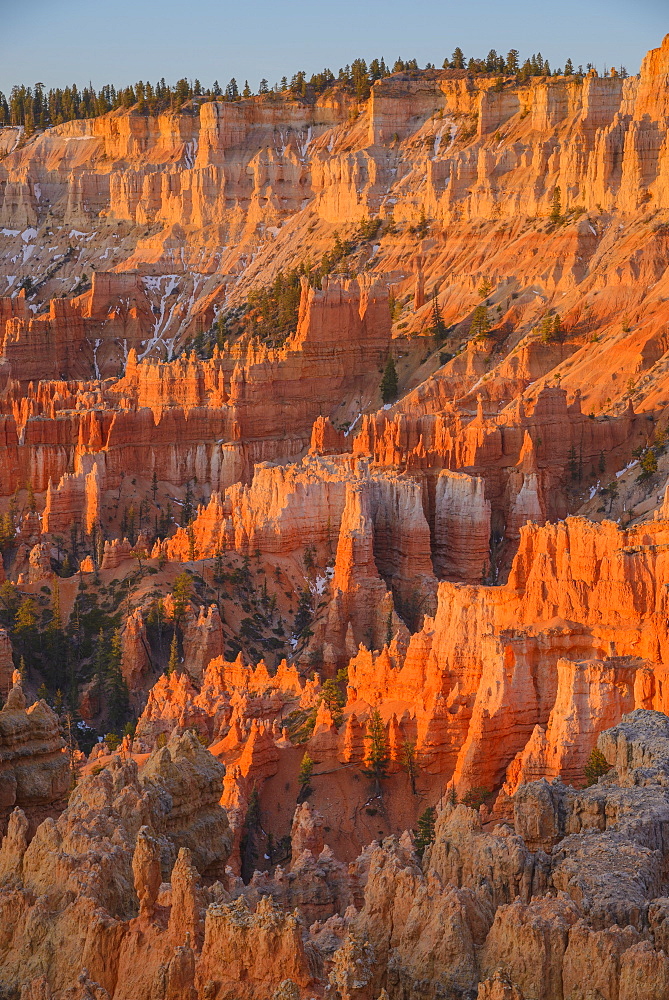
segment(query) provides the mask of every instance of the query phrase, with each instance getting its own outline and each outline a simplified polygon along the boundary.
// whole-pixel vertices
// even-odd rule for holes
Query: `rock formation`
[[[64,742],[60,735],[57,717],[43,700],[28,707],[20,682],[16,679],[0,712],[0,823],[4,831],[10,812],[16,807],[20,808],[34,826],[37,821],[61,807],[70,786],[70,771],[67,757],[63,752]]]
[[[659,1000],[669,994],[667,867],[669,660],[669,341],[666,324],[669,193],[669,35],[633,76],[499,74],[427,67],[382,75],[359,100],[342,77],[316,95],[314,85],[232,101],[202,95],[154,114],[132,107],[36,130],[0,129],[0,588],[0,991],[27,1000],[437,1000]]]

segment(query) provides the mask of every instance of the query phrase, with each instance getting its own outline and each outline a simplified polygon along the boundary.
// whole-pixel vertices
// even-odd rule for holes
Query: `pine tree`
[[[482,300],[486,300],[493,290],[493,285],[486,276],[481,281],[481,282],[477,290],[477,293]]]
[[[657,472],[658,467],[657,458],[654,449],[651,447],[647,447],[643,452],[640,459],[641,474],[638,478],[643,480],[649,478]]]
[[[398,389],[398,378],[394,360],[390,354],[385,366],[380,386],[381,396],[384,404],[392,403],[397,399]]]
[[[60,589],[58,577],[54,578],[54,584],[52,594],[52,616],[50,624],[50,627],[56,630],[62,630],[62,624],[60,600]]]
[[[293,626],[293,638],[304,640],[314,635],[310,627],[313,619],[313,598],[308,587],[306,585],[301,592],[298,601],[298,605]]]
[[[38,621],[38,608],[33,598],[24,598],[16,611],[14,625],[14,634],[17,639],[20,655],[24,656],[28,663],[34,660],[38,641],[37,625]]]
[[[562,217],[561,196],[561,188],[557,185],[554,189],[551,204],[550,221],[555,224],[559,223]]]
[[[327,678],[323,684],[320,700],[325,703],[332,715],[335,726],[339,727],[342,722],[342,711],[346,700],[342,691],[337,682],[334,678]]]
[[[178,639],[176,629],[175,629],[170,647],[170,652],[168,664],[166,670],[167,677],[178,671],[179,664],[178,647]]]
[[[438,290],[435,286],[432,297],[432,314],[431,333],[440,344],[445,338],[447,330],[441,312],[438,299]]]
[[[98,634],[93,661],[93,674],[95,681],[97,693],[100,697],[104,691],[106,657],[105,642],[105,633],[101,627]]]
[[[365,765],[364,772],[374,779],[377,792],[380,793],[380,780],[385,777],[389,761],[389,752],[385,725],[378,709],[374,708],[371,713],[368,721],[365,739],[367,744]]]
[[[257,788],[254,786],[250,796],[244,823],[240,846],[241,864],[241,874],[243,880],[247,885],[253,875],[255,861],[258,856],[258,836],[260,828],[260,806]]]
[[[542,343],[559,342],[562,337],[560,315],[547,313],[543,318],[539,328]]]
[[[418,820],[418,826],[415,832],[414,844],[417,856],[422,860],[425,850],[434,842],[435,834],[435,826],[436,812],[435,807],[431,806],[424,810]]]
[[[474,311],[470,328],[470,336],[474,337],[478,340],[483,340],[490,329],[490,322],[488,314],[488,310],[486,306],[481,303]]]
[[[519,53],[517,49],[512,49],[507,53],[505,70],[509,74],[515,75],[519,69]]]
[[[175,626],[179,626],[183,619],[190,601],[192,582],[190,575],[184,571],[175,578],[172,589],[172,594]]]
[[[391,644],[393,639],[393,611],[391,608],[388,612],[386,620],[386,630],[385,643],[388,648]]]
[[[186,490],[184,504],[182,510],[181,525],[184,527],[188,526],[193,517],[193,493],[190,478],[186,484]]]
[[[402,745],[400,752],[400,763],[402,768],[408,776],[411,784],[412,794],[416,795],[416,778],[418,771],[418,766],[416,754],[416,744],[412,741],[405,740]]]
[[[121,726],[129,712],[129,698],[127,686],[121,670],[122,658],[121,630],[117,629],[113,631],[111,643],[105,665],[105,690],[109,720],[114,728]]]
[[[152,484],[151,488],[152,490],[154,504],[156,501],[157,494],[158,488],[158,483],[157,476],[155,468],[152,477]]]
[[[303,755],[298,774],[298,782],[300,789],[298,797],[299,802],[304,801],[312,791],[310,783],[315,763],[307,751]]]
[[[60,585],[57,575],[54,580],[52,595],[52,614],[51,619],[47,625],[44,635],[47,658],[45,666],[45,672],[52,683],[60,681],[67,667],[68,654],[66,637],[62,622],[60,598]]]
[[[76,754],[79,748],[75,735],[75,719],[72,711],[66,711],[63,716],[61,722],[61,727],[66,744],[65,749],[67,754],[70,773],[70,790],[74,789],[77,783],[76,760]]]
[[[0,551],[10,547],[15,537],[15,530],[11,512],[6,512],[0,519]]]

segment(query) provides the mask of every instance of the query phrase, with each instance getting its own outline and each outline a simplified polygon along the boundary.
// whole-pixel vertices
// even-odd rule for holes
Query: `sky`
[[[334,72],[356,58],[417,59],[420,67],[429,61],[439,66],[458,44],[466,56],[485,57],[492,47],[502,54],[515,47],[524,56],[540,51],[555,69],[571,57],[574,65],[592,63],[599,68],[622,65],[635,74],[647,49],[658,46],[669,29],[669,0],[328,0],[131,0],[0,0],[0,90],[8,93],[15,82],[31,85],[40,80],[47,87],[92,82],[97,89],[106,82],[120,87],[141,80],[174,82],[183,76],[209,87],[216,79],[223,87],[232,77],[256,90],[261,77],[275,82],[302,69],[309,75],[326,67]]]

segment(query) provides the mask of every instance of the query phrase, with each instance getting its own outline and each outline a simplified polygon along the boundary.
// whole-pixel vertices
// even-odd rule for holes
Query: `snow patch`
[[[306,140],[302,142],[298,141],[297,143],[301,161],[305,161],[308,148],[312,140],[312,136],[313,132],[312,126],[309,126],[307,132]]]
[[[14,237],[20,235],[20,230],[11,230],[4,227],[0,232],[0,234],[9,237]]]
[[[186,169],[193,169],[198,147],[198,140],[195,139],[186,143],[184,149],[184,160]]]
[[[438,154],[444,134],[449,126],[448,124],[444,124],[434,138],[433,158],[436,158]],[[454,126],[450,123],[450,132],[451,140],[450,144],[452,144],[454,135],[453,130]]]
[[[21,233],[21,237],[24,242],[28,242],[33,239],[37,236],[37,230],[33,228],[28,228]]]
[[[362,411],[356,416],[356,417],[345,433],[344,437],[348,437],[360,419],[362,415]]]
[[[94,345],[93,357],[95,373],[97,379],[100,379],[101,377],[97,359],[98,349],[101,343],[101,338],[96,338]]]
[[[633,459],[635,460],[630,461],[626,467],[616,472],[616,478],[620,478],[624,473],[638,464],[638,459]]]
[[[178,286],[179,280],[179,275],[164,275],[162,276],[146,276],[142,278],[143,286],[149,291],[160,294],[159,313],[154,324],[153,335],[147,342],[147,346],[137,360],[142,360],[159,341],[163,340],[162,334],[169,325],[177,302],[174,302],[166,318],[167,300]],[[173,350],[173,341],[166,341],[170,358]]]

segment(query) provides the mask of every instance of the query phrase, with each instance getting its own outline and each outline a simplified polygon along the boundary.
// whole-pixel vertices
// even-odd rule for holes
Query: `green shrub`
[[[612,766],[606,759],[601,751],[596,746],[592,751],[584,768],[584,773],[586,781],[586,786],[589,787],[597,783],[598,779],[609,772]]]

